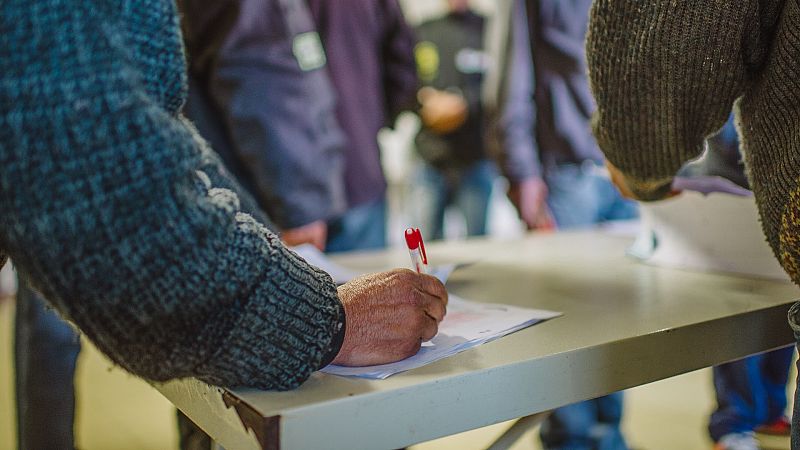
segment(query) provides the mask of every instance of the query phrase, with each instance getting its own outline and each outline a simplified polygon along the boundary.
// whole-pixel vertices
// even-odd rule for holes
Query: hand
[[[546,184],[540,177],[534,177],[522,181],[511,184],[508,194],[509,198],[516,208],[519,214],[520,218],[526,225],[529,230],[533,230],[552,231],[556,229],[555,221],[546,202],[548,191]]]
[[[442,283],[432,276],[419,274],[406,269],[397,269],[392,271],[367,275],[353,280],[340,287],[338,293],[346,313],[346,330],[343,344],[333,363],[346,366],[363,366],[390,363],[412,356],[417,353],[422,343],[434,337],[438,331],[438,326],[446,314],[447,293]]]
[[[615,166],[606,159],[605,164],[609,172],[610,178],[612,182],[620,192],[622,196],[629,199],[636,200],[637,198],[633,193],[629,187],[622,172]]]
[[[623,197],[633,200],[646,200],[636,195],[631,188],[624,173],[606,159],[605,164],[608,170],[611,180]],[[658,200],[671,198],[681,194],[681,192],[677,190],[671,190],[665,193],[654,188],[648,188],[647,183],[642,183],[644,190],[640,190],[640,192],[661,192],[656,197],[645,199],[648,200]],[[666,187],[662,184],[661,186]]]
[[[283,231],[281,238],[287,246],[295,246],[308,243],[313,245],[321,251],[325,250],[327,235],[327,226],[326,222],[320,220],[303,226]]]
[[[463,125],[467,118],[468,114],[468,107],[464,98],[460,95],[428,87],[424,87],[418,93],[418,98],[421,104],[420,115],[423,125],[434,132],[440,134],[444,134],[453,131]]]

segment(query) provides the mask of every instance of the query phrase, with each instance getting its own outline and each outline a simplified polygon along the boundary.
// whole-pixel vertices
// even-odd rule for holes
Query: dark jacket
[[[324,68],[325,58],[304,0],[229,0],[218,2],[199,0],[180,0],[184,32],[189,61],[190,89],[185,113],[198,127],[200,133],[210,141],[225,163],[281,228],[292,228],[339,215],[346,209],[343,173],[343,150],[345,138],[335,117],[335,93]]]
[[[545,175],[560,164],[579,164],[587,160],[602,162],[602,154],[591,131],[590,120],[595,108],[589,88],[584,42],[588,27],[589,9],[593,0],[516,0],[513,7],[501,8],[497,21],[511,30],[505,41],[509,43],[507,52],[501,55],[505,60],[501,65],[500,96],[496,106],[498,119],[496,130],[504,171],[512,174],[511,179]],[[512,153],[502,143],[517,143],[516,147],[523,148],[525,139],[533,143],[529,148],[535,158],[525,158],[520,152]]]
[[[589,11],[593,0],[528,0],[529,31],[531,35],[531,50],[533,57],[536,117],[535,136],[541,162],[545,173],[549,167],[561,164],[578,164],[586,160],[601,162],[603,158],[591,130],[590,118],[596,108],[590,92],[584,44],[588,29]]]
[[[417,150],[421,157],[434,166],[443,169],[455,169],[464,168],[475,162],[486,158],[484,114],[482,100],[482,93],[484,76],[489,67],[487,54],[484,50],[484,40],[485,18],[470,11],[463,13],[452,13],[423,23],[415,29],[418,40],[416,55],[421,84],[445,91],[453,91],[462,95],[468,105],[468,115],[465,122],[458,128],[445,134],[440,134],[422,127],[415,140]]]
[[[415,107],[417,81],[413,50],[415,40],[396,0],[307,0],[328,56],[328,69],[338,94],[337,115],[349,141],[345,154],[345,175],[346,191],[349,205],[354,206],[376,200],[384,195],[385,182],[380,161],[377,133],[384,126],[391,124],[399,112]]]

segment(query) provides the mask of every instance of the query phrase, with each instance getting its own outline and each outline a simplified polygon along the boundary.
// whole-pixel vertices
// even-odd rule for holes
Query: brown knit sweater
[[[626,174],[628,185],[635,194],[646,201],[662,198],[668,191],[672,178],[683,163],[702,153],[704,139],[723,125],[734,103],[751,183],[760,212],[764,231],[774,252],[794,281],[800,284],[800,101],[800,2],[775,0],[704,1],[674,0],[597,0],[593,6],[587,49],[591,83],[598,106],[594,127],[598,141],[609,161]]]

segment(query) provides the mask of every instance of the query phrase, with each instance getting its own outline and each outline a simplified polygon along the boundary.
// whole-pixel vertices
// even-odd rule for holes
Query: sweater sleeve
[[[54,1],[7,0],[0,7],[0,211],[0,247],[14,259],[20,272],[112,359],[131,372],[155,381],[194,376],[215,385],[283,389],[296,387],[337,350],[345,318],[332,279],[282,246],[276,236],[239,209],[235,193],[214,185],[203,170],[204,142],[179,118],[181,76],[157,79],[145,68],[182,67],[175,11],[147,11],[170,3],[127,3],[127,8],[141,8],[141,14],[125,12],[141,22],[137,25],[110,22],[111,12],[97,2],[71,2],[68,8]],[[151,24],[146,14],[173,17],[168,27]],[[128,26],[139,29],[140,35],[122,34]]]
[[[673,1],[597,0],[592,7],[590,28],[587,40],[587,53],[591,85],[598,107],[593,126],[599,144],[609,161],[624,173],[633,192],[644,200],[656,200],[668,192],[672,179],[684,162],[701,155],[704,139],[722,126],[730,113],[734,100],[742,95],[756,52],[743,49],[742,42],[758,42],[758,1],[726,2],[707,2],[702,5],[687,0]]]

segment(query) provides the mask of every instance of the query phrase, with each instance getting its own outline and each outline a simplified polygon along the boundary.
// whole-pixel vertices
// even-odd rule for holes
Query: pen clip
[[[421,232],[418,227],[417,229],[416,227],[415,232],[417,236],[422,257],[422,261],[424,265],[427,265],[428,263],[425,247],[424,242],[422,238]]]

